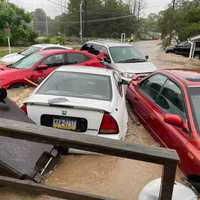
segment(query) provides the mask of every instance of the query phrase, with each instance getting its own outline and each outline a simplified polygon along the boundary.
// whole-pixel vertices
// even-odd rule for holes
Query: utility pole
[[[80,5],[80,41],[82,44],[83,40],[83,18],[82,14],[83,8],[83,0],[81,0]]]
[[[88,21],[87,6],[87,0],[84,0],[84,20],[83,33],[84,37],[87,37],[87,33]]]
[[[48,37],[49,33],[48,20],[48,16],[46,14],[46,21],[45,19],[46,23],[46,34]]]
[[[175,6],[176,0],[173,0],[172,5],[173,9],[175,9]]]
[[[11,52],[11,50],[10,37],[11,31],[9,23],[7,21],[6,25],[5,29],[4,29],[7,35],[8,51],[10,55]],[[8,0],[4,0],[5,6],[5,8],[8,8]]]
[[[171,44],[173,32],[173,28],[174,24],[173,26],[174,19],[174,15],[175,9],[176,0],[172,0],[172,6],[173,12],[171,16],[171,25],[170,30],[171,28],[169,36],[169,46]]]

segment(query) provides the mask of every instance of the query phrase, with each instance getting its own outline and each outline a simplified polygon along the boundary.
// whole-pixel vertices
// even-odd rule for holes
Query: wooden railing
[[[179,159],[177,154],[174,150],[170,150],[161,148],[149,147],[141,145],[135,144],[129,144],[119,141],[112,140],[106,139],[99,137],[91,136],[84,134],[75,134],[67,131],[34,125],[29,123],[21,122],[0,118],[0,135],[13,138],[26,140],[49,144],[58,145],[94,152],[115,156],[129,159],[133,159],[157,164],[163,165],[163,169],[161,185],[160,192],[160,200],[171,200],[172,198],[173,187],[175,179],[176,170]],[[22,189],[25,190],[29,190],[37,192],[40,194],[44,194],[66,199],[71,200],[109,200],[113,198],[103,197],[70,190],[62,189],[34,183],[31,181],[27,181],[11,178],[0,176],[0,185],[4,185]]]

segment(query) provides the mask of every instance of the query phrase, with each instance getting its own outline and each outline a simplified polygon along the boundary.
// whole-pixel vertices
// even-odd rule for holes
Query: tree
[[[158,23],[159,17],[159,15],[153,13],[149,14],[147,18],[141,19],[142,21],[142,26],[144,35],[146,32],[146,34],[151,33],[159,33],[160,30],[159,29]]]
[[[132,16],[128,4],[126,4],[121,0],[84,0],[83,7],[83,28],[84,36],[93,37],[119,37],[122,32],[124,32],[128,34],[136,32],[135,25],[136,21],[136,17]],[[56,19],[60,24],[60,32],[70,36],[79,36],[80,27],[79,23],[80,15],[80,0],[68,0],[68,13],[57,17]]]
[[[31,14],[24,11],[24,9],[19,8],[13,4],[11,3],[7,3],[7,5],[4,1],[0,1],[0,44],[5,45],[3,44],[6,44],[7,37],[6,39],[7,34],[4,30],[10,28],[10,36],[11,42],[13,45],[17,44],[21,44],[21,45],[28,42],[33,42],[35,37],[36,37],[35,33],[31,30],[30,24],[31,20]]]
[[[49,18],[47,18],[45,11],[42,9],[39,8],[37,9],[32,13],[33,21],[33,28],[39,35],[43,35],[45,34],[46,36],[48,28],[48,26],[47,28],[48,24]]]
[[[177,0],[174,6],[174,9],[170,4],[169,8],[164,11],[160,12],[159,21],[159,27],[162,34],[162,38],[164,39],[169,38],[171,32],[172,33],[181,41],[185,40],[189,37],[191,37],[195,35],[200,34],[200,1],[198,0],[188,1],[190,0]],[[169,41],[165,43],[168,45]]]

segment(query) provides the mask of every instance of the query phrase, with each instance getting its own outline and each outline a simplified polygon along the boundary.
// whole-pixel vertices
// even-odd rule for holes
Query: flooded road
[[[47,184],[74,190],[78,190],[91,193],[115,198],[120,200],[130,200],[137,199],[139,193],[144,186],[146,184],[150,181],[161,176],[162,169],[161,166],[142,162],[101,155],[68,155],[63,157],[55,169],[46,177],[45,182]],[[137,47],[150,56],[150,60],[160,68],[165,67],[180,67],[182,64],[182,56],[179,62],[174,62],[171,58],[166,58],[162,52],[158,41],[146,41],[136,43]],[[129,120],[129,127],[126,139],[126,142],[142,144],[152,146],[159,146],[151,137],[141,124],[140,125],[133,120],[134,117],[130,114]],[[0,193],[4,200],[55,200],[56,198],[44,196],[37,196],[4,188],[0,188]],[[23,89],[14,89],[9,91],[9,96],[20,105],[25,97],[34,89],[31,88],[27,88]],[[183,177],[179,170],[177,173],[177,178],[179,181]],[[130,113],[130,108],[128,108],[129,112]]]

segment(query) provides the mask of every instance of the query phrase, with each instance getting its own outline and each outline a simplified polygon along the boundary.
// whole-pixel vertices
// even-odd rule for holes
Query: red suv
[[[176,150],[180,158],[180,167],[189,180],[194,184],[199,187],[200,183],[200,70],[173,69],[175,70],[162,70],[154,73],[142,80],[132,80],[127,89],[127,97],[133,111],[139,118],[144,125],[150,132],[154,139],[159,142],[162,146]]]

